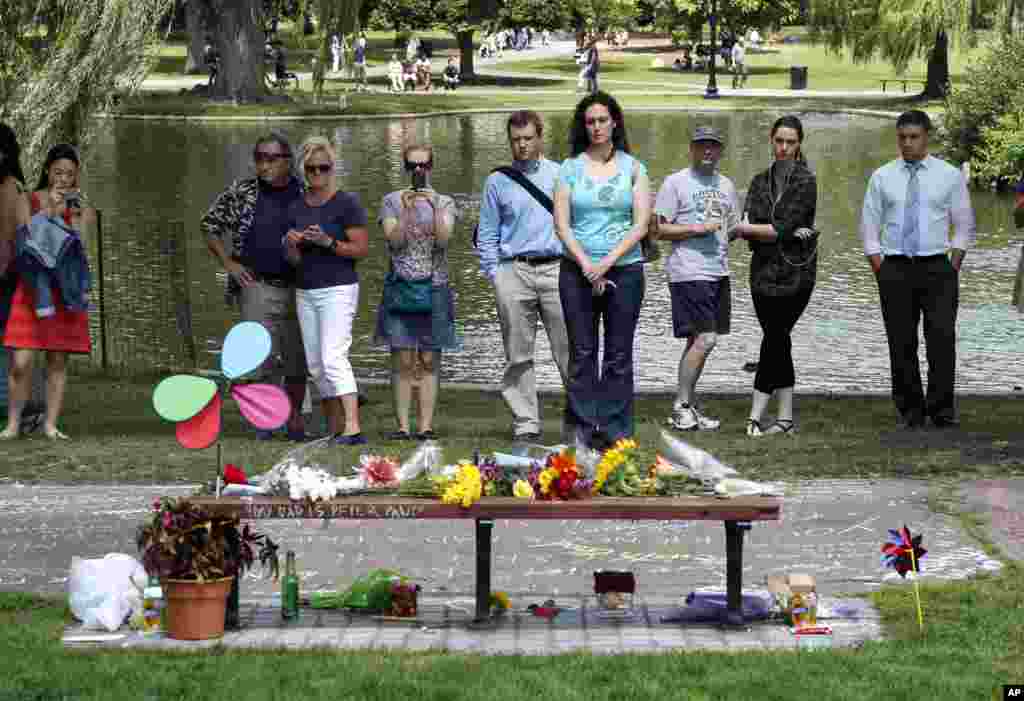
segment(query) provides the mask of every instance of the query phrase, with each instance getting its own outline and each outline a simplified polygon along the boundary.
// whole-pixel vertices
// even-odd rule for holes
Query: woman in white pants
[[[348,356],[351,345],[353,320],[358,306],[359,286],[355,266],[356,259],[366,257],[368,250],[367,213],[355,195],[338,191],[334,174],[336,155],[330,141],[323,137],[311,137],[301,146],[300,165],[307,188],[304,197],[289,206],[288,227],[285,242],[288,258],[297,268],[296,296],[299,319],[308,366],[319,391],[329,430],[338,445],[359,445],[367,442],[360,429],[356,381]]]

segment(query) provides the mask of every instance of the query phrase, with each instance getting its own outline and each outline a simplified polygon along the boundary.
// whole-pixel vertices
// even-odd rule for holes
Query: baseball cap
[[[724,146],[724,142],[716,129],[710,126],[700,126],[695,129],[690,143],[702,141],[711,141]]]

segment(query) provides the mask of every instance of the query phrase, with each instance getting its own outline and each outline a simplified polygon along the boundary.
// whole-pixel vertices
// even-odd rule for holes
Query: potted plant
[[[222,637],[224,630],[227,601],[234,580],[252,566],[258,555],[260,562],[274,573],[278,570],[277,547],[269,538],[254,531],[247,525],[241,526],[239,517],[212,513],[184,499],[163,498],[155,501],[152,515],[139,527],[136,540],[146,572],[160,578],[167,607],[167,632],[170,638],[196,640]]]

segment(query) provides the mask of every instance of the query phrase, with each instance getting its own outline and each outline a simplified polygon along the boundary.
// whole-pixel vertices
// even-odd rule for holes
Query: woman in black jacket
[[[803,127],[798,117],[788,115],[778,119],[771,129],[771,140],[775,161],[767,170],[755,176],[748,191],[745,220],[734,228],[732,235],[747,240],[753,253],[750,266],[750,284],[754,307],[763,331],[763,335],[747,433],[751,436],[794,432],[793,393],[795,378],[790,333],[807,306],[814,287],[817,263],[817,233],[813,230],[817,195],[816,179],[802,155]],[[761,419],[773,393],[778,397],[778,411],[775,421],[764,427]]]

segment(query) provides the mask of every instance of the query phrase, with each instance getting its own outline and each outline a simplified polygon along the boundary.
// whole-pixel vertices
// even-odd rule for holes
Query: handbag
[[[432,275],[420,280],[408,280],[400,277],[393,271],[389,271],[385,279],[385,286],[388,291],[387,300],[388,311],[400,313],[424,313],[431,312],[433,308],[432,299]]]

